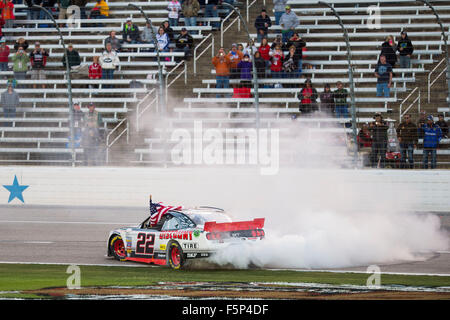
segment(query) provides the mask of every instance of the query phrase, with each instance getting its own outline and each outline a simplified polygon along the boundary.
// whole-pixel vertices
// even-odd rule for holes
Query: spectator
[[[94,80],[98,80],[102,78],[102,68],[100,64],[99,63],[99,56],[94,56],[93,58],[93,62],[89,67],[89,79]],[[99,85],[91,84],[90,83],[89,88],[97,88],[98,86]]]
[[[3,31],[2,29],[5,24],[5,20],[0,16],[0,39],[4,38],[3,37]]]
[[[152,27],[150,23],[146,23],[146,27],[144,27],[141,33],[141,39],[143,43],[154,43],[153,33],[155,33],[156,35],[157,29],[153,28]]]
[[[29,56],[27,55],[22,47],[19,47],[16,53],[12,57],[11,59],[13,63],[13,68],[14,78],[17,80],[25,80],[26,78],[26,74],[28,70],[28,63],[30,60]]]
[[[105,18],[109,17],[109,7],[106,1],[104,0],[96,0],[96,3],[93,9],[95,8],[99,10],[99,16],[95,18],[98,18],[105,19]]]
[[[99,128],[102,126],[103,120],[101,115],[95,108],[95,107],[94,103],[90,102],[88,106],[88,111],[85,117],[86,126],[88,127]]]
[[[362,126],[361,130],[359,132],[357,138],[358,146],[360,151],[363,151],[363,149],[370,148],[372,147],[372,138],[370,133],[369,126],[366,122]]]
[[[110,33],[110,35],[106,38],[104,42],[105,47],[106,49],[106,46],[109,42],[111,45],[113,50],[120,53],[122,45],[122,41],[118,38],[116,36],[116,31],[112,30]]]
[[[252,63],[248,54],[245,54],[243,58],[237,65],[237,67],[239,71],[241,80],[251,80],[252,78]]]
[[[292,11],[290,6],[288,4],[285,8],[285,13],[281,16],[280,21],[280,25],[282,28],[282,37],[283,43],[286,43],[293,35],[295,31],[294,31],[297,27],[299,24],[299,20],[297,15]]]
[[[295,32],[292,37],[288,40],[287,45],[288,48],[294,45],[296,49],[295,53],[297,57],[298,63],[297,62],[298,68],[298,77],[300,77],[302,73],[302,69],[303,61],[302,63],[303,57],[303,49],[306,48],[306,42],[300,37],[298,33]]]
[[[58,6],[59,10],[58,19],[61,20],[68,19],[69,17],[68,13],[67,15],[67,10],[70,5],[71,7],[71,0],[58,0]],[[65,24],[60,24],[60,27],[63,27],[64,25]],[[81,17],[81,14],[80,15]]]
[[[182,11],[184,19],[185,26],[193,26],[193,27],[197,26],[197,19],[198,13],[200,9],[200,5],[198,1],[196,0],[184,0],[182,4]]]
[[[393,73],[392,72],[392,67],[387,61],[385,56],[381,54],[380,60],[375,69],[375,76],[377,79],[377,86],[376,84],[377,94],[376,92],[377,97],[390,97],[390,89],[392,82]]]
[[[430,155],[431,157],[431,169],[436,169],[436,151],[439,146],[439,143],[442,138],[442,131],[440,127],[434,123],[433,115],[429,115],[427,118],[427,123],[423,125],[422,130],[424,135],[423,142],[423,159],[422,161],[423,169],[428,169],[428,161]]]
[[[9,46],[6,45],[6,43],[5,39],[1,39],[0,42],[0,71],[8,71],[8,66],[10,50]]]
[[[180,2],[177,0],[170,0],[167,9],[169,11],[168,14],[168,18],[170,26],[178,26],[179,13],[182,9]]]
[[[88,125],[83,131],[82,139],[81,141],[83,148],[84,163],[87,167],[92,165],[95,166],[98,164],[98,153],[101,139],[98,128],[94,127],[89,122]]]
[[[422,127],[427,123],[427,119],[426,112],[422,110],[419,114],[419,118],[417,122],[418,134],[419,139],[423,139],[423,132]]]
[[[281,47],[277,46],[274,51],[271,51],[271,58],[270,62],[271,62],[270,68],[271,78],[282,78],[283,74],[283,65],[284,55],[282,51]],[[274,87],[281,88],[283,88],[282,87],[281,83],[277,83]]]
[[[4,116],[6,118],[15,118],[16,116],[16,108],[19,106],[20,102],[19,96],[16,91],[15,92],[13,86],[12,82],[8,82],[7,86],[7,90],[2,93],[0,99],[1,97],[1,101],[0,104],[3,110]],[[5,126],[12,126],[12,123],[8,122]]]
[[[270,54],[271,50],[271,46],[268,44],[268,40],[267,38],[263,38],[261,42],[260,46],[258,49],[261,55],[261,58],[265,60],[266,62],[266,68],[268,68],[270,64],[270,60],[271,58]]]
[[[229,88],[229,82],[231,62],[229,58],[225,53],[224,49],[223,47],[219,49],[218,53],[212,60],[212,64],[214,65],[216,73],[216,88]],[[217,93],[216,97],[218,98],[221,96]],[[226,97],[226,95],[223,96]]]
[[[444,138],[448,138],[449,128],[448,123],[446,122],[443,114],[439,114],[438,117],[438,121],[435,123],[441,128],[442,132]]]
[[[348,106],[347,101],[348,93],[347,89],[345,89],[343,84],[340,80],[336,84],[336,88],[338,88],[334,91],[335,113],[337,118],[347,118],[349,117]]]
[[[370,129],[372,136],[372,141],[371,164],[372,168],[380,167],[383,168],[385,167],[386,154],[387,146],[387,134],[388,126],[386,122],[382,118],[381,113],[376,113],[374,116],[374,121],[370,123]]]
[[[402,31],[401,34],[401,38],[398,43],[397,46],[397,50],[399,51],[400,57],[400,68],[411,68],[411,56],[414,50],[414,48],[410,39],[409,39],[406,31]]]
[[[102,79],[113,79],[114,75],[114,72],[119,65],[120,61],[117,53],[113,50],[112,51],[112,47],[110,43],[106,44],[106,50],[105,50],[100,58],[100,63],[102,70]],[[104,85],[105,88],[111,88],[114,86],[110,85]]]
[[[414,150],[417,146],[418,140],[418,129],[416,125],[411,121],[411,116],[408,114],[404,116],[404,122],[400,123],[396,130],[399,143],[400,143],[401,161],[400,168],[406,168],[406,160],[408,157],[409,168],[412,169],[414,168],[414,161],[413,154]]]
[[[132,19],[131,18],[127,18],[126,22],[123,27],[122,36],[123,42],[130,44],[137,44],[141,43],[140,36],[140,32],[138,26],[132,23]]]
[[[72,67],[79,66],[81,63],[80,55],[79,55],[78,51],[74,50],[72,44],[69,44],[68,47],[67,54],[69,66],[72,70]],[[66,55],[64,54],[62,58],[62,62],[64,67],[66,67]]]
[[[310,79],[307,79],[305,82],[303,87],[300,93],[299,97],[301,101],[299,108],[299,111],[303,114],[309,114],[317,110],[317,106],[316,102],[318,95],[317,91],[314,87],[313,89],[312,83]]]
[[[320,95],[320,109],[321,111],[331,115],[332,114],[334,114],[335,110],[334,94],[331,90],[330,86],[327,82],[324,86],[323,92]]]
[[[38,20],[39,16],[39,12],[40,10],[36,8],[31,7],[36,4],[36,5],[40,5],[40,2],[42,2],[42,0],[25,0],[27,7],[27,19],[30,20]]]
[[[291,46],[288,53],[283,60],[283,67],[284,77],[287,78],[294,78],[297,76],[298,64],[298,55],[296,54],[296,50],[295,46]]]
[[[219,17],[218,12],[218,8],[219,0],[206,0],[205,5],[206,3],[205,7],[204,16],[208,18],[210,17],[214,18],[218,18]],[[212,22],[211,25],[213,29],[213,30],[217,30],[221,27],[220,26],[219,22]]]
[[[73,104],[74,129],[74,147],[77,148],[81,146],[82,134],[82,130],[84,126],[84,114],[80,106],[77,102]],[[66,148],[71,148],[71,138],[69,134],[68,140],[69,140],[66,144]]]
[[[38,1],[40,6],[45,8],[46,9],[51,13],[52,13],[52,9],[54,6],[56,2],[56,0],[41,0],[43,1]],[[47,14],[47,13],[42,10],[39,10],[39,20],[48,20],[50,19]],[[51,26],[47,24],[42,24],[38,26],[42,28],[47,28]]]
[[[271,26],[272,25],[270,17],[268,16],[265,8],[263,8],[260,15],[256,18],[254,25],[257,31],[257,42],[261,43],[261,42],[263,38],[267,38],[268,32],[268,30]]]
[[[387,63],[391,65],[391,68],[394,68],[397,61],[397,57],[396,52],[397,48],[392,35],[389,35],[386,39],[384,43],[383,42],[380,55],[380,59],[379,63],[381,60],[381,56],[385,55],[386,61]]]
[[[260,51],[256,51],[254,57],[254,61],[257,72],[258,79],[264,79],[266,76],[266,62],[262,57]]]
[[[239,70],[237,66],[239,62],[243,59],[243,54],[241,51],[237,50],[237,45],[233,42],[231,50],[227,55],[229,59],[231,64],[230,67],[230,75],[231,79],[235,79],[239,78]]]
[[[169,47],[170,41],[169,35],[165,32],[164,28],[162,26],[158,29],[158,33],[156,34],[156,38],[158,47],[161,52],[168,52],[170,51]]]
[[[170,25],[169,21],[164,21],[162,25],[164,31],[167,35],[169,39],[170,42],[174,42],[174,31],[170,26]]]
[[[15,20],[14,11],[14,3],[10,0],[4,0],[0,2],[0,8],[2,11],[1,17],[5,22],[4,28],[13,28],[14,26],[14,18]]]
[[[14,49],[17,51],[21,46],[24,51],[26,51],[28,49],[29,45],[28,43],[25,39],[21,37],[22,38],[17,39],[15,43],[14,44]]]
[[[34,80],[46,80],[45,68],[49,54],[46,50],[41,48],[39,42],[35,42],[35,48],[30,54],[30,59],[32,71],[31,75],[31,79]],[[32,85],[35,89],[38,86],[35,84]],[[42,88],[44,88],[47,86],[44,84],[42,84]]]
[[[282,50],[285,49],[285,43],[283,43],[282,37],[281,35],[277,35],[275,39],[274,40],[271,45],[271,49],[274,50],[278,45]]]
[[[254,39],[251,39],[248,43],[247,41],[247,46],[242,50],[241,51],[244,55],[247,54],[250,56],[248,57],[252,57],[258,49],[255,44],[255,43]]]
[[[176,41],[176,47],[178,52],[184,52],[184,58],[185,60],[189,59],[192,55],[192,50],[194,41],[192,36],[188,33],[187,29],[183,27],[181,30],[181,32]]]
[[[280,20],[282,15],[284,14],[285,8],[287,4],[288,0],[273,0],[273,7],[275,19],[275,24],[278,25],[280,24]]]

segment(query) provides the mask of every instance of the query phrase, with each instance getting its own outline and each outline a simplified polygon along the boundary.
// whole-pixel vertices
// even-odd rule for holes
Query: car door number
[[[139,254],[146,254],[148,255],[153,254],[154,249],[155,235],[156,234],[150,233],[139,233],[137,236],[136,249],[136,253]]]

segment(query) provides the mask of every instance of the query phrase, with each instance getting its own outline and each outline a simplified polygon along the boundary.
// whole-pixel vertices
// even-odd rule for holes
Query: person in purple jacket
[[[252,62],[251,62],[248,54],[245,54],[243,58],[237,65],[238,69],[239,69],[240,77],[241,80],[251,80],[252,78]]]

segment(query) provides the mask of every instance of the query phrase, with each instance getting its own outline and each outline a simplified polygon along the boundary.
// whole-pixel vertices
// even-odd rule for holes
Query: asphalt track
[[[36,263],[94,265],[118,265],[143,266],[139,264],[128,262],[119,262],[106,257],[106,240],[110,230],[118,227],[135,225],[146,218],[149,209],[143,208],[65,207],[54,207],[14,205],[10,206],[0,206],[0,263]],[[421,261],[383,265],[379,265],[382,273],[433,274],[450,275],[450,251],[431,253],[425,261]],[[443,228],[450,229],[450,215],[444,214],[441,218]],[[367,271],[367,266],[344,268],[334,271]]]

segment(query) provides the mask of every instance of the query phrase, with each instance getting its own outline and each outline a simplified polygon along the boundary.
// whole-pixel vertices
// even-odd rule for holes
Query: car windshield
[[[218,212],[203,212],[201,213],[193,213],[189,214],[189,217],[198,225],[203,225],[206,223],[204,222],[214,221],[218,223],[231,222],[231,219],[226,215],[222,213]]]

